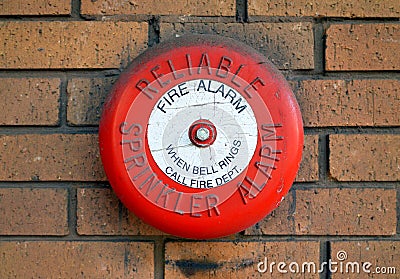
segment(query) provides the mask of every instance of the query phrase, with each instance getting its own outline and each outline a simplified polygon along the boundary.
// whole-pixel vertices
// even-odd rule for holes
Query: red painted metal
[[[167,233],[185,238],[200,239],[216,238],[239,232],[259,221],[277,207],[292,185],[299,167],[303,145],[303,132],[302,119],[297,102],[288,84],[282,75],[265,57],[246,45],[230,39],[209,35],[184,36],[150,48],[134,60],[131,64],[120,76],[103,108],[99,136],[101,156],[105,171],[113,189],[124,205],[145,222]],[[220,89],[221,94],[226,100],[230,100],[239,115],[245,100],[254,113],[257,125],[257,144],[246,168],[228,171],[222,176],[215,179],[207,187],[205,180],[198,185],[187,186],[186,179],[171,171],[160,168],[149,147],[149,141],[156,140],[148,137],[149,119],[154,108],[164,111],[173,99],[160,99],[172,88],[178,88],[173,92],[181,96],[187,94],[186,84],[192,80],[200,81],[203,91],[209,90],[212,82],[234,89],[228,93]],[[192,123],[188,137],[196,142],[193,130],[205,126],[213,137],[206,141],[207,146],[213,145],[219,126],[212,121],[205,124]],[[195,171],[204,172],[204,177],[219,170],[215,168],[205,168]],[[233,92],[239,92],[241,96],[234,96]],[[214,124],[217,130],[213,130]],[[236,101],[241,98],[242,102]]]

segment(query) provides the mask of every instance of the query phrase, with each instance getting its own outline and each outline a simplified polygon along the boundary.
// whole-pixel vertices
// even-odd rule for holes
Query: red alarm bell
[[[100,125],[100,148],[102,160],[107,176],[115,192],[125,206],[145,222],[167,233],[187,238],[202,239],[221,237],[238,232],[256,223],[276,208],[293,183],[300,163],[303,144],[303,129],[301,116],[297,102],[282,74],[263,56],[248,46],[230,39],[209,35],[191,35],[166,42],[149,49],[135,59],[126,71],[122,73],[104,107]]]

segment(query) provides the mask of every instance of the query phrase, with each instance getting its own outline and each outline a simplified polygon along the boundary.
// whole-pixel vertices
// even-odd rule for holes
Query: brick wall
[[[366,278],[366,275],[331,272],[301,274],[259,273],[256,265],[266,257],[271,261],[323,263],[337,258],[339,251],[345,251],[350,261],[371,262],[373,266],[396,267],[397,275],[368,274],[373,278],[398,278],[400,271],[399,185],[400,173],[400,2],[391,0],[341,1],[315,0],[311,1],[265,0],[175,0],[141,1],[113,0],[5,0],[0,2],[0,214],[0,278],[205,278]],[[193,242],[168,236],[143,223],[121,205],[109,187],[101,165],[97,143],[98,124],[102,103],[121,70],[141,52],[159,42],[187,33],[205,33],[218,34],[242,41],[264,53],[284,74],[290,82],[300,105],[305,127],[305,137],[303,161],[293,188],[277,210],[256,225],[238,234],[219,240]]]

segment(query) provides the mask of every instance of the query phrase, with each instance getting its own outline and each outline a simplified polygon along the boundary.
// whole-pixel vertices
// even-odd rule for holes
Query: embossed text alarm
[[[284,78],[266,58],[250,47],[230,39],[208,35],[191,35],[160,44],[139,55],[119,78],[104,107],[100,125],[100,148],[102,160],[107,176],[115,192],[125,206],[145,222],[167,233],[187,238],[204,239],[226,236],[240,231],[256,223],[277,207],[292,185],[299,167],[303,145],[303,129],[301,115],[295,98]]]

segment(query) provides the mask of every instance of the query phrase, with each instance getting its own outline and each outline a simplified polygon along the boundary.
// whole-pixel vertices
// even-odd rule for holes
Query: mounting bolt
[[[206,128],[203,127],[199,128],[196,132],[196,138],[201,141],[205,141],[205,140],[209,139],[210,135],[210,131]]]

